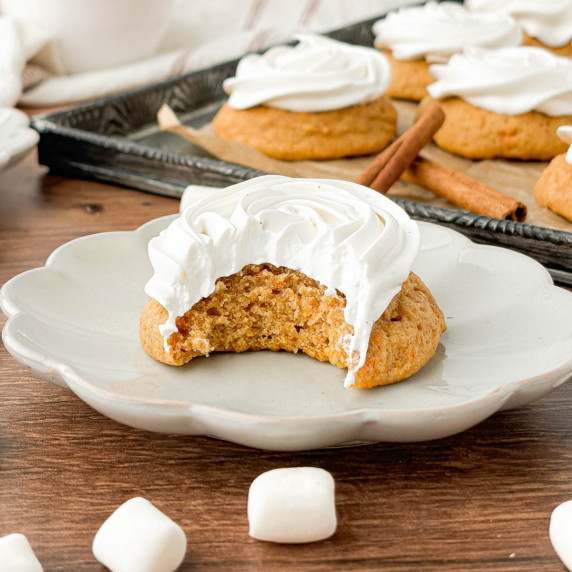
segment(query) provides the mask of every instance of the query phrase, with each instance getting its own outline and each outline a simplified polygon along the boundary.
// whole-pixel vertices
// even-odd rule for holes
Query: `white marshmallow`
[[[178,568],[184,559],[187,543],[185,534],[180,527],[146,499],[138,496],[127,501],[117,508],[101,526],[94,539],[92,549],[97,560],[114,572],[172,572]]]
[[[337,524],[335,507],[334,480],[330,473],[320,468],[304,467],[275,469],[259,475],[251,484],[248,497],[248,506],[249,534],[255,539],[281,543],[306,543],[326,539],[334,534]]]
[[[43,572],[43,568],[35,555],[29,542],[23,534],[18,533],[14,533],[0,538],[0,570],[4,570],[12,572]]]
[[[561,504],[555,508],[552,514],[549,527],[549,536],[554,549],[561,560],[568,570],[572,571],[572,499]]]

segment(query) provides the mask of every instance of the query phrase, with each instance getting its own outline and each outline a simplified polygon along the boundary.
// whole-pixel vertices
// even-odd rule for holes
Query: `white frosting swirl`
[[[566,162],[572,165],[572,125],[566,125],[558,128],[557,133],[558,137],[565,143],[570,144],[569,148],[566,155]]]
[[[449,2],[438,3],[431,1],[423,6],[405,7],[390,13],[383,19],[374,23],[375,45],[379,48],[389,48],[396,59],[403,61],[425,59],[430,62],[445,61],[454,53],[461,52],[466,45],[490,48],[519,45],[522,40],[522,31],[516,22],[509,16],[497,14],[474,14],[469,12],[460,4]]]
[[[447,64],[432,64],[428,70],[438,80],[428,86],[427,90],[431,96],[438,99],[450,96],[457,96],[478,107],[501,114],[515,115],[535,110],[550,116],[561,116],[572,115],[572,59],[558,56],[542,48],[530,47],[487,49],[469,48],[462,54],[454,54]]]
[[[345,387],[353,385],[356,372],[365,361],[372,326],[384,311],[407,277],[419,248],[419,232],[417,226],[400,207],[384,196],[370,189],[351,182],[314,179],[297,179],[270,175],[256,178],[212,193],[190,206],[165,230],[149,242],[149,256],[155,272],[144,291],[167,309],[169,319],[159,328],[166,344],[169,336],[177,330],[175,320],[202,298],[213,293],[218,278],[236,273],[247,265],[267,263],[298,270],[327,287],[327,293],[334,295],[337,289],[346,296],[345,321],[355,329],[347,351],[358,363],[346,376]]]
[[[572,0],[465,0],[464,4],[469,11],[476,12],[507,14],[514,18],[529,36],[536,38],[549,47],[559,47],[571,42],[572,38]]]
[[[304,34],[297,37],[299,43],[294,46],[278,46],[270,49],[263,54],[250,54],[242,58],[238,64],[235,76],[224,81],[223,88],[230,96],[227,104],[236,109],[246,109],[262,104],[272,107],[298,112],[317,112],[339,109],[375,100],[385,93],[390,82],[391,72],[387,58],[374,48],[355,46],[317,35]]]

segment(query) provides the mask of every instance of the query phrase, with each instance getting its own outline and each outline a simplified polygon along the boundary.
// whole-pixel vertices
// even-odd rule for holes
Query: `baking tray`
[[[170,106],[182,122],[198,128],[209,122],[226,98],[221,83],[234,73],[238,60],[233,60],[147,87],[100,99],[57,112],[38,116],[32,120],[32,127],[40,133],[38,149],[40,163],[49,167],[52,172],[80,178],[92,179],[149,192],[179,198],[187,185],[225,186],[261,175],[260,171],[218,160],[176,135],[159,130],[156,120],[157,111],[165,103]],[[394,199],[415,219],[429,221],[457,230],[476,242],[508,247],[533,257],[545,266],[557,284],[572,286],[572,233],[534,225],[476,215],[465,211],[443,208],[405,200]],[[330,33],[331,37],[354,44],[371,46],[373,42],[372,25],[382,15]]]

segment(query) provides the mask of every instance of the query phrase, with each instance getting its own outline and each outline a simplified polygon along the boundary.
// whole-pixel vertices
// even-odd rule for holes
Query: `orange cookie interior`
[[[198,356],[205,356],[215,351],[238,352],[262,350],[301,352],[321,361],[327,361],[340,368],[348,367],[348,348],[353,329],[344,319],[345,298],[342,294],[328,295],[324,286],[300,272],[286,268],[263,264],[247,266],[237,273],[217,280],[215,291],[195,304],[190,310],[176,320],[178,330],[169,337],[169,351],[165,351],[163,338],[157,327],[167,320],[167,312],[156,300],[150,299],[143,310],[140,322],[140,336],[143,347],[153,358],[171,365],[181,365]],[[409,377],[429,361],[436,349],[445,326],[442,313],[428,289],[412,272],[382,316],[374,323],[365,365],[357,371],[355,387],[370,387],[392,383]]]

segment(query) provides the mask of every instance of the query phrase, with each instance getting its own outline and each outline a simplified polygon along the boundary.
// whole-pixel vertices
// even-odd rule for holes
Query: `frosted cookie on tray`
[[[445,62],[455,53],[462,52],[465,46],[476,46],[486,48],[493,48],[519,45],[522,40],[522,32],[516,21],[507,15],[471,13],[458,3],[431,1],[422,6],[404,7],[390,13],[383,19],[379,20],[373,25],[374,45],[386,54],[390,62],[392,70],[392,78],[387,93],[390,97],[415,100],[419,100],[427,95],[426,87],[435,80],[429,72],[429,64],[437,62]]]
[[[558,214],[566,218],[572,222],[572,125],[563,126],[558,129],[557,133],[564,143],[571,145],[567,152],[557,155],[543,171],[534,188],[534,194],[538,203],[547,207]]]
[[[214,131],[223,138],[252,146],[270,157],[283,160],[327,159],[375,153],[381,150],[393,139],[396,129],[396,111],[385,93],[390,80],[390,66],[385,56],[373,48],[351,45],[321,36],[306,34],[298,37],[299,43],[294,46],[279,46],[271,48],[263,54],[249,54],[240,60],[234,76],[224,81],[223,88],[230,96],[213,120]]]
[[[572,59],[557,56],[540,47],[522,47],[486,49],[468,48],[461,54],[454,54],[447,63],[430,65],[430,72],[437,80],[428,86],[429,96],[421,101],[419,112],[438,99],[445,116],[444,123],[434,137],[434,141],[445,150],[472,159],[503,158],[529,160],[548,160],[566,150],[566,144],[556,136],[557,127],[572,123]]]
[[[465,0],[464,5],[472,13],[509,15],[514,18],[524,31],[523,44],[543,47],[561,56],[572,57],[572,0]]]
[[[367,388],[396,382],[411,376],[430,360],[446,327],[442,313],[427,287],[410,269],[418,251],[420,238],[418,227],[399,206],[379,193],[355,183],[342,181],[263,176],[212,193],[187,208],[169,227],[149,243],[149,257],[155,272],[144,288],[150,298],[140,317],[140,338],[144,349],[155,359],[170,365],[181,365],[198,356],[206,356],[215,351],[240,352],[265,349],[300,352],[347,370],[345,387]]]

